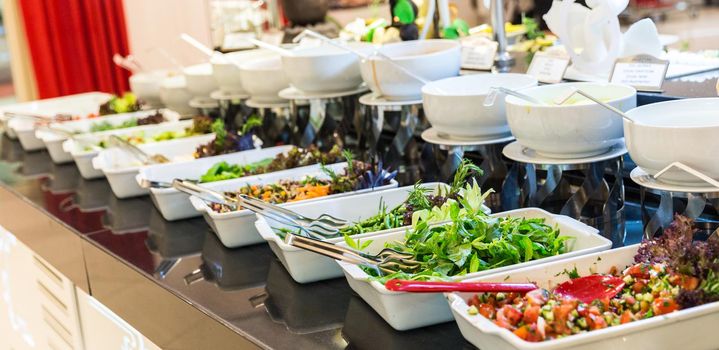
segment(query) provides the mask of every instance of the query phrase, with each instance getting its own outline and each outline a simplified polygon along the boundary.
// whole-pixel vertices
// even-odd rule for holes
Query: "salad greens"
[[[390,229],[416,224],[420,220],[427,220],[430,212],[435,212],[434,222],[449,220],[448,207],[444,205],[460,199],[466,199],[460,203],[462,206],[466,203],[473,210],[480,210],[485,199],[491,192],[482,193],[477,183],[463,187],[472,173],[482,174],[481,169],[467,160],[463,160],[455,174],[451,185],[446,189],[441,186],[437,188],[437,194],[432,194],[431,189],[423,187],[418,182],[410,192],[406,201],[389,210],[384,202],[380,202],[378,214],[340,230],[342,235],[353,235]],[[466,210],[462,207],[461,210]]]
[[[100,116],[113,114],[126,113],[138,111],[141,109],[141,103],[134,94],[130,92],[126,92],[121,96],[114,96],[109,100],[105,103],[100,106],[99,111]]]
[[[272,162],[272,158],[268,158],[250,164],[242,165],[235,164],[231,165],[225,161],[220,162],[215,164],[204,174],[200,178],[200,183],[219,181],[237,178],[253,174],[259,169],[268,165]]]
[[[322,152],[315,145],[311,145],[305,149],[294,147],[286,153],[281,153],[274,157],[261,160],[251,164],[243,165],[236,164],[232,165],[224,161],[215,164],[204,174],[200,177],[200,182],[208,182],[219,181],[237,178],[245,176],[262,174],[282,170],[321,163],[321,164],[334,163],[342,161],[342,153],[340,147],[336,145],[328,152]],[[351,163],[351,157],[347,160]]]
[[[167,121],[160,111],[152,115],[142,118],[132,118],[125,121],[119,124],[113,124],[107,121],[104,121],[93,123],[90,128],[90,132],[95,132],[112,130],[128,128],[137,126],[157,124]]]
[[[428,219],[419,221],[415,227],[407,232],[404,242],[387,242],[386,247],[413,254],[415,260],[420,261],[422,265],[419,272],[413,274],[399,272],[386,276],[378,277],[373,269],[363,268],[366,272],[382,282],[395,278],[420,280],[443,279],[539,259],[564,253],[567,249],[566,242],[570,237],[560,235],[559,229],[545,224],[544,219],[537,218],[499,217],[490,217],[480,211],[466,209],[463,213],[460,202],[451,202],[447,209],[452,222],[439,225],[432,225],[434,213],[430,213]]]

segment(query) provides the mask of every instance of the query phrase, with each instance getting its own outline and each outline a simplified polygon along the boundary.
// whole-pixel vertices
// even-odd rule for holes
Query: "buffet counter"
[[[303,285],[294,282],[266,244],[234,249],[225,248],[201,218],[171,222],[164,221],[148,197],[121,200],[114,197],[106,179],[85,180],[80,177],[75,164],[55,165],[45,151],[25,153],[18,142],[2,135],[0,164],[6,170],[18,164],[17,174],[0,186],[0,224],[68,278],[80,289],[98,300],[162,349],[309,348],[313,349],[376,348],[461,348],[468,345],[453,322],[411,331],[399,332],[392,329],[363,301],[352,293],[344,278]]]

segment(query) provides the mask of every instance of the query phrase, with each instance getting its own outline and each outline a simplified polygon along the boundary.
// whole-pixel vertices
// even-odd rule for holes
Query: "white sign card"
[[[624,84],[632,86],[641,91],[646,91],[657,92],[662,91],[662,87],[666,74],[669,65],[669,61],[659,59],[649,55],[638,55],[617,59],[611,74],[610,82]]]
[[[494,41],[481,37],[475,37],[462,40],[461,69],[487,70],[491,70],[494,64],[494,60],[498,47],[498,43]]]
[[[566,56],[555,55],[542,52],[538,52],[534,54],[526,74],[536,77],[539,82],[552,84],[561,82],[569,64],[570,58]]]

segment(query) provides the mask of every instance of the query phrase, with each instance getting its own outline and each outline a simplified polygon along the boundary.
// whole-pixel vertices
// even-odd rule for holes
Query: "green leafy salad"
[[[385,204],[381,201],[378,214],[365,220],[359,221],[339,231],[345,236],[374,232],[412,225],[421,220],[430,220],[436,222],[449,220],[449,209],[452,203],[457,203],[461,211],[469,210],[476,211],[481,211],[485,199],[492,191],[482,193],[480,188],[474,181],[471,185],[467,182],[472,173],[481,175],[481,169],[467,160],[463,160],[456,172],[452,183],[448,188],[438,187],[436,191],[423,187],[418,183],[410,192],[406,200],[399,205],[389,210]]]
[[[367,273],[376,277],[383,283],[392,278],[420,280],[442,279],[493,269],[561,254],[567,251],[566,241],[571,237],[561,236],[558,228],[547,225],[543,219],[535,218],[530,219],[514,217],[490,217],[480,211],[461,211],[457,202],[450,204],[451,223],[432,225],[432,219],[419,221],[416,226],[408,230],[403,242],[388,242],[385,247],[414,254],[414,259],[422,263],[420,271],[413,274],[401,272],[379,277],[371,268],[363,268]]]

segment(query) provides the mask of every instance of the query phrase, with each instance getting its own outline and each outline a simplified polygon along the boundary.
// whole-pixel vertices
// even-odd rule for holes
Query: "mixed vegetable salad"
[[[537,289],[524,295],[499,293],[484,293],[475,295],[468,301],[470,314],[480,314],[525,340],[535,342],[559,338],[628,323],[670,313],[679,310],[719,300],[719,237],[715,235],[705,242],[694,241],[693,221],[677,214],[674,221],[661,237],[642,242],[632,265],[620,272],[614,267],[608,274],[622,277],[624,284],[620,293],[611,299],[597,300],[587,303],[572,299],[563,299],[552,292],[544,289]],[[570,278],[580,277],[576,270],[569,272]]]
[[[247,185],[234,192],[225,192],[230,196],[236,196],[242,194],[276,204],[298,201],[364,189],[372,188],[388,184],[396,175],[396,171],[390,172],[382,168],[381,163],[375,166],[371,164],[354,160],[349,157],[348,165],[340,175],[330,169],[322,166],[322,170],[329,178],[323,179],[312,176],[308,176],[301,180],[282,180],[275,183],[260,185]],[[234,208],[219,204],[210,204],[212,209],[221,213],[234,211]]]
[[[118,135],[118,136],[135,145],[151,142],[155,142],[166,141],[181,138],[195,136],[212,132],[212,130],[207,126],[211,125],[211,118],[206,116],[197,116],[193,118],[193,125],[181,131],[165,131],[148,137],[143,130],[129,135]],[[94,144],[86,146],[84,149],[87,151],[99,148],[102,149],[107,148],[108,144],[108,140],[104,139]]]
[[[209,125],[202,125],[202,127],[208,127],[216,135],[215,139],[206,144],[199,146],[194,154],[195,158],[200,158],[231,153],[253,149],[255,148],[255,143],[254,130],[258,127],[262,125],[262,119],[258,117],[250,117],[244,124],[240,133],[232,132],[227,130],[223,119],[217,119],[214,121],[209,120]]]
[[[342,161],[342,152],[340,147],[336,145],[328,152],[322,152],[316,146],[312,145],[305,149],[294,147],[286,153],[281,153],[272,158],[263,159],[253,163],[243,165],[237,164],[230,164],[224,161],[216,163],[204,174],[200,178],[200,183],[219,181],[237,178],[245,176],[261,174],[310,165],[319,163],[324,164],[329,164]]]
[[[90,132],[96,132],[114,130],[127,128],[145,125],[149,125],[158,124],[166,121],[166,120],[162,113],[158,111],[154,114],[146,117],[140,118],[132,118],[125,121],[119,124],[113,124],[107,121],[103,121],[94,123],[90,126]]]
[[[141,110],[142,104],[140,100],[131,92],[127,92],[120,96],[112,96],[110,100],[100,106],[99,111],[100,116],[123,113],[127,113],[134,112]]]

